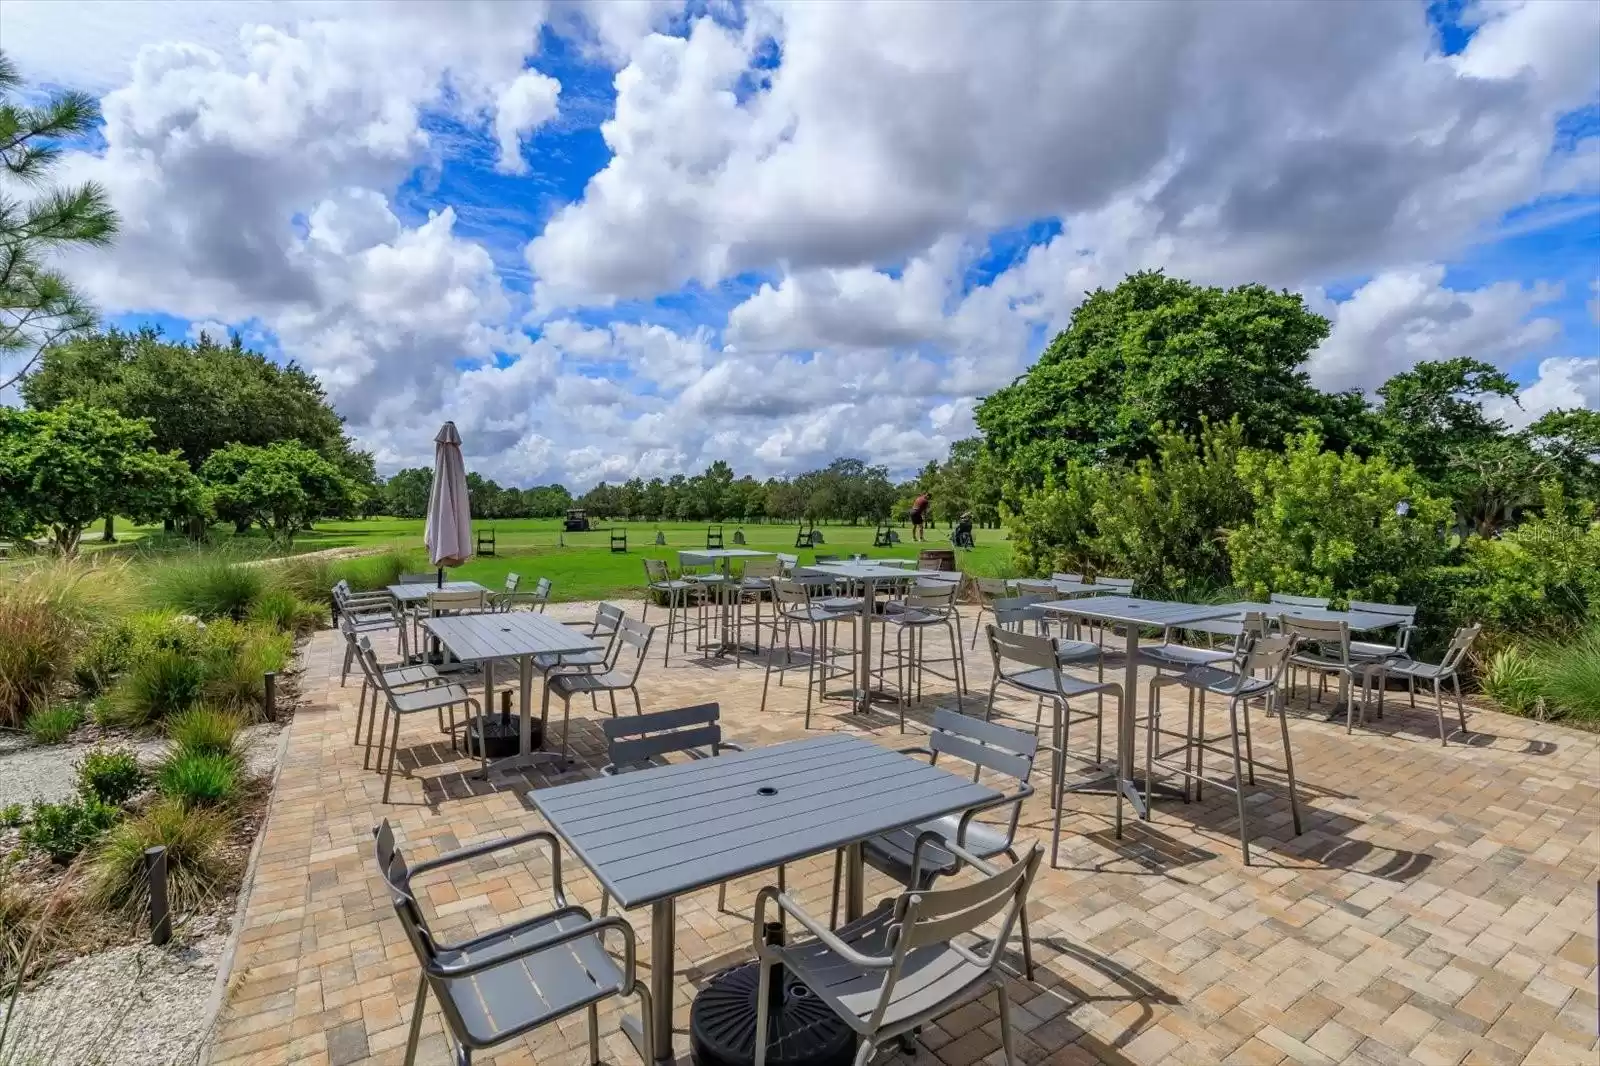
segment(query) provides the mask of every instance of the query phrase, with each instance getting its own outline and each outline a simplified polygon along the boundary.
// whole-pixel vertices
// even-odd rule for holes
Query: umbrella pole
[[[442,590],[444,575],[444,569],[442,566],[437,569],[437,587]]]

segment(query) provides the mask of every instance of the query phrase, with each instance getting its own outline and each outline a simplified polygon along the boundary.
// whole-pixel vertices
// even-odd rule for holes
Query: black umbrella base
[[[477,755],[480,751],[480,740],[484,746],[484,752],[490,760],[505,758],[519,753],[520,739],[520,716],[514,715],[491,714],[470,719],[467,728],[470,753]],[[531,750],[541,750],[543,743],[543,722],[535,717],[530,724],[530,740]]]
[[[750,1066],[754,1060],[759,965],[750,962],[715,974],[693,1000],[689,1024],[692,1061],[699,1066]],[[766,1062],[775,1066],[847,1066],[854,1061],[856,1034],[806,987],[776,967],[772,979],[784,983],[781,1001],[770,1010]]]

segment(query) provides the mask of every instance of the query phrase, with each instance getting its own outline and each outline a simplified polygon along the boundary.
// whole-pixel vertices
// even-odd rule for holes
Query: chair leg
[[[390,739],[389,755],[386,772],[382,801],[386,805],[389,801],[393,770],[397,756],[399,734],[402,716],[397,713],[394,717],[393,732]]]
[[[1153,782],[1154,778],[1153,761],[1159,727],[1160,701],[1160,690],[1152,680],[1147,699],[1145,771],[1145,804],[1147,812],[1152,806]]]
[[[642,716],[642,705],[639,693],[635,684],[629,690],[635,703],[636,709],[636,715]]]
[[[347,641],[341,674],[341,687],[343,687],[346,683],[355,652],[355,645],[351,642]]]
[[[608,690],[608,695],[611,711],[611,715],[614,720],[617,716],[617,708],[614,690]]]
[[[1436,676],[1432,682],[1433,692],[1435,697],[1439,735],[1442,746],[1447,746],[1445,727],[1445,715],[1442,694],[1439,680]]]
[[[416,993],[403,1066],[413,1066],[420,1038],[427,993],[427,981],[425,976],[420,976]]]
[[[1288,780],[1290,801],[1293,824],[1297,836],[1302,833],[1301,817],[1296,788],[1296,782],[1289,737],[1286,711],[1281,702],[1278,711],[1284,752],[1285,766]],[[1281,701],[1283,696],[1279,692],[1275,697]],[[1269,701],[1274,697],[1269,695]]]
[[[1250,865],[1247,823],[1244,794],[1245,782],[1240,753],[1240,728],[1238,720],[1239,701],[1230,699],[1229,710],[1234,768],[1234,784],[1244,865]]]
[[[1464,703],[1459,682],[1458,674],[1452,673],[1450,677],[1457,705],[1461,732],[1465,737],[1468,733],[1465,716]]]
[[[719,884],[717,908],[719,912],[726,913],[726,882]]]
[[[1030,982],[1035,980],[1035,973],[1028,917],[1026,911],[1026,900],[1019,910],[1019,919],[1024,965],[1024,978]]]
[[[771,983],[773,964],[763,960],[759,967],[758,991],[756,996],[757,1014],[755,1030],[756,1034],[752,1066],[765,1066],[767,1050],[767,1037],[769,1021],[769,991]]]
[[[596,1004],[590,1004],[587,1010],[587,1024],[589,1041],[590,1061],[591,1066],[599,1066],[601,1059],[600,1055],[598,1011]]]
[[[1248,781],[1251,785],[1255,785],[1253,756],[1253,748],[1248,703],[1241,706],[1245,744],[1246,773]]]
[[[1004,983],[1002,981],[996,985],[1002,1044],[1007,1066],[1016,1066],[1013,1042],[1011,1013],[1009,999]]]
[[[375,768],[381,770],[382,766],[384,747],[388,735],[390,706],[385,698],[383,718],[381,727],[378,731],[378,742],[377,763],[372,765],[369,761],[372,751],[372,730],[373,721],[376,717],[376,710],[369,718],[369,726],[366,749],[363,765],[363,769]]]
[[[359,746],[361,742],[361,725],[364,714],[369,685],[364,677],[358,699],[358,703],[353,744]]]

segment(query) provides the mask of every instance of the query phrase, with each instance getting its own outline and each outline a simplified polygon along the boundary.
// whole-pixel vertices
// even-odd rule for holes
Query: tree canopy
[[[980,402],[974,414],[990,451],[1018,486],[1038,487],[1074,462],[1129,461],[1154,455],[1161,430],[1197,436],[1203,423],[1222,424],[1237,419],[1246,444],[1275,445],[1309,421],[1341,441],[1355,430],[1345,422],[1353,404],[1349,397],[1331,397],[1313,388],[1303,367],[1310,353],[1328,335],[1328,320],[1307,309],[1299,295],[1250,284],[1227,289],[1197,285],[1156,272],[1133,273],[1114,289],[1092,292],[1029,372]]]
[[[317,518],[337,514],[350,506],[353,489],[348,480],[322,455],[294,441],[281,440],[261,447],[234,442],[211,453],[200,472],[211,492],[212,505],[218,517],[244,526],[255,521],[268,528],[276,539],[286,542]]]

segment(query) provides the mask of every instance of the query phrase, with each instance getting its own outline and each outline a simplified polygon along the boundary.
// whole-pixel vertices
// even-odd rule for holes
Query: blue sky
[[[1023,370],[1087,290],[1153,266],[1216,285],[1258,281],[1299,290],[1334,326],[1309,368],[1323,386],[1368,388],[1421,359],[1469,354],[1501,365],[1528,388],[1519,420],[1553,406],[1600,405],[1600,56],[1595,5],[1235,3],[1225,19],[1196,19],[1194,5],[741,4],[720,22],[706,5],[460,5],[451,16],[403,4],[376,21],[372,7],[332,2],[161,5],[8,1],[8,49],[39,84],[86,88],[103,96],[104,134],[67,160],[71,175],[104,181],[130,224],[113,252],[73,266],[113,323],[168,331],[240,329],[253,344],[316,370],[355,433],[389,470],[424,458],[437,421],[455,418],[480,469],[517,484],[672,474],[724,458],[757,474],[795,472],[848,453],[909,471],[971,431],[972,402]],[[99,30],[80,48],[73,22]]]

